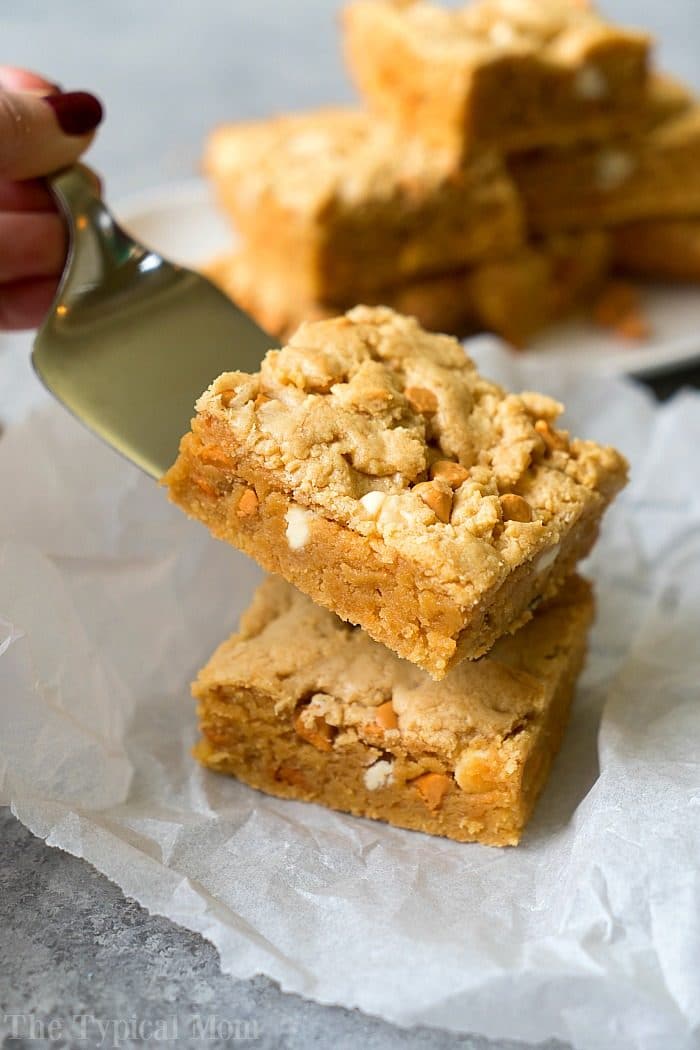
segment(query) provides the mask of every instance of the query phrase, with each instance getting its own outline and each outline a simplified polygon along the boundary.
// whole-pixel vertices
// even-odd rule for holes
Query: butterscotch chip
[[[220,392],[220,397],[221,403],[224,408],[228,408],[236,395],[236,391],[233,389],[226,389]]]
[[[574,576],[520,631],[499,640],[490,653],[478,662],[462,662],[439,684],[359,631],[354,630],[277,577],[269,577],[258,590],[237,634],[222,644],[194,683],[202,735],[195,754],[209,768],[232,774],[256,788],[288,798],[310,800],[348,812],[455,839],[501,845],[517,843],[544,783],[563,731],[593,609],[589,585]],[[331,748],[327,736],[329,723],[338,728]],[[400,720],[401,731],[388,731],[392,723]],[[377,707],[376,696],[391,698]]]
[[[385,737],[385,730],[376,722],[370,722],[363,725],[358,731],[363,739],[370,745],[382,748]]]
[[[610,329],[622,338],[632,341],[640,341],[648,338],[651,332],[651,327],[643,312],[640,291],[635,285],[620,281],[609,283],[596,303],[594,309],[594,320],[602,326]]]
[[[223,449],[214,445],[209,445],[202,448],[199,454],[202,462],[208,465],[220,467],[225,467],[230,464],[230,458]]]
[[[425,388],[419,387],[407,387],[404,392],[407,399],[412,408],[417,412],[426,415],[434,414],[438,408],[438,400],[436,395],[431,391]]]
[[[509,521],[509,520],[526,523],[534,520],[534,513],[530,504],[520,496],[516,494],[505,494],[501,496],[501,507],[504,521]]]
[[[549,449],[554,450],[564,451],[568,450],[569,444],[565,435],[561,432],[553,428],[547,420],[540,419],[535,422],[535,429]]]
[[[444,523],[449,523],[452,506],[452,494],[441,488],[433,482],[422,482],[414,487],[413,492],[434,512],[438,519]]]
[[[420,776],[411,782],[418,790],[429,809],[435,811],[439,809],[443,799],[450,786],[452,778],[444,774],[432,773],[427,773]]]
[[[211,499],[217,498],[217,488],[205,479],[206,478],[198,477],[193,480],[193,484],[197,491],[203,495]]]
[[[309,722],[303,711],[294,719],[294,728],[297,734],[320,751],[328,752],[332,750],[332,730],[322,717],[318,717]]]
[[[225,374],[199,399],[192,433],[182,440],[178,460],[165,479],[174,502],[209,525],[214,534],[234,544],[403,656],[440,678],[461,659],[481,656],[504,631],[514,630],[530,616],[533,599],[553,594],[593,544],[604,508],[626,481],[626,462],[617,452],[591,442],[567,440],[545,424],[556,419],[562,407],[540,394],[515,395],[482,378],[458,341],[426,332],[412,319],[383,308],[357,307],[341,320],[304,324],[286,346],[267,355],[258,374]],[[539,527],[520,530],[504,529],[499,494],[516,491],[532,506]],[[408,407],[403,391],[413,386],[440,391],[440,411],[428,420]],[[455,490],[443,479],[426,480],[432,463],[451,459],[469,471],[469,478]],[[266,493],[254,516],[242,519],[235,513],[243,487]],[[226,467],[204,466],[200,452],[211,445],[225,450]],[[236,387],[239,396],[227,411],[222,408],[218,390]],[[557,560],[543,575],[538,558],[557,544]],[[201,478],[218,493],[207,500],[196,485]],[[547,455],[546,439],[561,447],[558,455]],[[261,389],[270,393],[271,401],[255,405]]]
[[[375,709],[375,720],[381,728],[386,730],[398,728],[398,720],[391,701],[386,702]]]
[[[454,489],[458,487],[469,478],[469,471],[458,463],[452,461],[440,460],[433,464],[430,470],[430,474],[432,479],[444,481]]]
[[[253,489],[246,489],[240,498],[236,512],[237,516],[241,518],[251,517],[257,512],[259,501],[257,495]]]

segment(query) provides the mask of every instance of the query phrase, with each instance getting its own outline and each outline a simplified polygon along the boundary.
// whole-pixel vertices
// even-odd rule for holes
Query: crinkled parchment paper
[[[694,1045],[700,1013],[700,395],[687,392],[660,408],[638,387],[614,379],[554,375],[536,362],[484,349],[481,367],[514,388],[541,388],[567,401],[571,429],[619,445],[633,461],[633,484],[611,512],[589,569],[597,584],[599,615],[570,730],[553,776],[521,847],[504,851],[443,841],[264,796],[196,767],[189,753],[197,731],[188,682],[219,641],[233,630],[260,573],[248,560],[214,540],[167,503],[164,493],[38,393],[20,346],[0,352],[0,418],[13,417],[0,441],[0,796],[36,835],[87,860],[150,910],[201,933],[217,946],[224,970],[239,977],[265,972],[289,989],[324,1002],[354,1006],[402,1024],[420,1023],[535,1041],[558,1035],[584,1050],[681,1050]]]

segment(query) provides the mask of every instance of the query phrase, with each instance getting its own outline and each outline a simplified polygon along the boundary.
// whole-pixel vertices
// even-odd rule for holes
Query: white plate
[[[700,361],[700,288],[677,286],[655,286],[644,291],[644,311],[650,322],[654,333],[648,344],[630,346],[582,319],[574,320],[551,327],[533,343],[527,352],[545,355],[554,367],[560,364],[582,364],[590,370],[637,375],[659,373]],[[193,181],[143,193],[124,200],[116,210],[124,224],[135,234],[164,255],[191,266],[200,265],[216,254],[230,250],[233,242],[230,228],[217,211],[202,180]]]

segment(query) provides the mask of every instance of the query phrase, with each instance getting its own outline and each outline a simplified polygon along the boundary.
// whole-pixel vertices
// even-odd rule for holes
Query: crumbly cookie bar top
[[[302,325],[284,349],[268,353],[258,374],[228,373],[218,378],[196,405],[201,418],[217,420],[219,436],[229,436],[239,458],[243,455],[277,477],[296,502],[333,519],[362,534],[400,547],[446,582],[501,571],[503,564],[520,564],[527,549],[558,542],[562,508],[569,504],[575,519],[582,488],[604,490],[612,474],[617,488],[625,463],[617,453],[589,442],[573,441],[552,426],[562,407],[552,399],[533,393],[510,395],[481,376],[456,339],[425,332],[415,321],[384,308],[357,307],[341,318]],[[290,534],[305,532],[301,517]]]

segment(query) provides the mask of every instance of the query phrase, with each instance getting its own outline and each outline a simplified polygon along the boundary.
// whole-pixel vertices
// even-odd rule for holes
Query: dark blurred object
[[[686,369],[675,371],[643,381],[655,394],[662,401],[666,400],[673,396],[676,392],[685,387],[700,389],[700,363]]]

